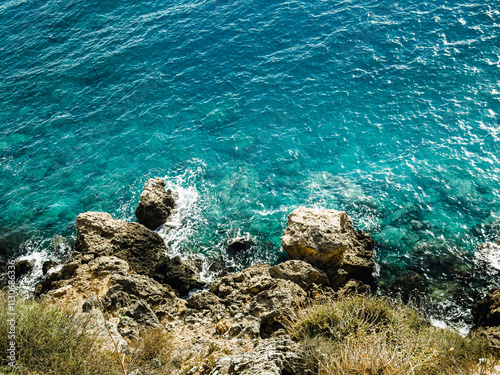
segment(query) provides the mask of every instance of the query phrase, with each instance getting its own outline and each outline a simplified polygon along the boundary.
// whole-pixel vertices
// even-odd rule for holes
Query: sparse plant
[[[486,374],[488,353],[486,344],[473,335],[462,337],[459,333],[431,326],[414,308],[404,305],[400,302],[393,302],[387,298],[366,296],[351,296],[336,301],[332,300],[322,304],[315,304],[303,309],[298,320],[289,324],[289,332],[304,344],[312,367],[317,367],[319,375],[348,374],[384,375],[427,374]]]

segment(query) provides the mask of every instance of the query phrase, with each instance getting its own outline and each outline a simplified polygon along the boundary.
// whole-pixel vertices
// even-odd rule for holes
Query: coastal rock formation
[[[77,216],[76,224],[77,230],[77,238],[75,244],[75,251],[82,254],[84,262],[99,256],[108,256],[113,255],[125,260],[129,263],[131,269],[138,273],[147,274],[153,274],[161,255],[165,253],[167,249],[163,240],[159,235],[140,224],[127,222],[113,219],[110,214],[99,212],[87,212]]]
[[[78,215],[77,220],[77,239],[75,243],[75,250],[84,263],[102,256],[115,256],[126,261],[129,265],[131,270],[139,274],[149,275],[158,281],[170,285],[179,291],[181,295],[187,294],[191,289],[203,287],[204,283],[200,280],[193,267],[178,258],[170,259],[165,255],[167,248],[162,238],[155,232],[137,223],[130,223],[113,219],[108,213],[94,212],[89,212]]]
[[[366,282],[371,282],[375,264],[373,258],[374,242],[370,235],[358,230],[354,230],[352,220],[345,212],[334,210],[317,210],[300,206],[289,215],[286,227],[281,238],[282,247],[288,254],[291,259],[303,260],[327,272],[333,284],[341,284],[352,278]]]
[[[146,183],[141,194],[140,199],[135,213],[139,222],[148,228],[154,230],[164,223],[170,215],[175,207],[176,195],[170,189],[166,190],[164,180],[160,178],[156,178],[154,179],[149,179]]]
[[[304,355],[303,350],[299,344],[293,341],[289,337],[285,336],[264,341],[260,344],[251,352],[228,356],[223,357],[218,360],[210,375],[230,375],[234,374],[245,375],[275,375],[292,374],[311,375],[313,374],[304,362]]]
[[[343,275],[343,282],[372,271],[373,259],[371,259],[373,242],[369,236],[352,229],[352,223],[347,215],[338,211],[314,212],[301,209],[290,220],[282,242],[290,252],[309,261],[294,259],[277,265],[257,264],[236,273],[218,272],[224,275],[213,281],[208,290],[200,290],[204,285],[199,278],[200,264],[176,257],[171,259],[166,256],[166,247],[160,235],[140,224],[115,220],[107,213],[89,212],[78,215],[74,257],[68,262],[50,269],[45,277],[36,287],[35,295],[51,303],[75,309],[96,318],[93,323],[97,332],[110,332],[123,350],[144,330],[154,328],[176,340],[174,350],[184,373],[200,375],[259,374],[310,374],[301,345],[290,338],[285,329],[287,323],[298,318],[300,308],[313,300],[356,292],[366,287],[360,282],[351,280],[343,289],[332,289],[332,275]],[[102,335],[103,345],[113,351],[109,337]],[[245,243],[235,241],[234,247],[245,249]],[[190,293],[188,299],[179,298]]]

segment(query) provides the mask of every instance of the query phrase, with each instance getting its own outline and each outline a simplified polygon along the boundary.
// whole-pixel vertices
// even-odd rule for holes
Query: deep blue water
[[[500,1],[443,0],[259,1],[98,1],[14,0],[0,2],[0,250],[6,254],[48,249],[52,235],[75,236],[75,215],[88,210],[108,211],[116,218],[132,220],[142,186],[149,177],[166,177],[168,185],[180,190],[183,207],[176,230],[164,234],[174,253],[201,252],[219,260],[230,237],[245,235],[256,244],[245,262],[275,262],[283,257],[278,241],[290,211],[301,205],[347,210],[357,226],[371,233],[376,240],[383,285],[390,285],[398,274],[410,269],[432,281],[428,293],[447,296],[462,293],[464,284],[480,290],[499,280],[490,274],[490,278],[477,277],[476,244],[500,237]]]

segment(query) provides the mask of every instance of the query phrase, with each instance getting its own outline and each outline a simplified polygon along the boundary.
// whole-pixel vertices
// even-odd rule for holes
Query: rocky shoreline
[[[136,212],[138,224],[113,219],[108,213],[90,212],[79,214],[76,221],[77,235],[73,256],[63,264],[44,264],[45,277],[36,285],[34,295],[52,305],[63,306],[91,316],[95,330],[101,332],[102,346],[111,351],[127,352],[130,344],[144,329],[157,328],[178,340],[183,372],[191,375],[254,374],[309,374],[312,370],[305,365],[302,346],[285,331],[287,323],[296,319],[299,309],[314,302],[336,298],[355,293],[370,293],[374,284],[374,242],[369,234],[354,229],[352,221],[345,212],[333,210],[317,210],[301,207],[291,213],[281,239],[283,248],[291,259],[276,265],[258,264],[238,272],[229,272],[220,264],[206,260],[216,279],[208,285],[200,279],[201,264],[195,260],[168,257],[165,242],[154,230],[164,223],[175,209],[175,193],[166,189],[162,179],[151,179],[145,185]],[[500,352],[500,294],[497,290],[480,303],[474,313],[476,327],[486,326],[477,331],[488,337],[492,347]],[[20,273],[29,272],[29,264],[22,263],[17,266]],[[245,248],[245,243],[231,245],[234,252]]]

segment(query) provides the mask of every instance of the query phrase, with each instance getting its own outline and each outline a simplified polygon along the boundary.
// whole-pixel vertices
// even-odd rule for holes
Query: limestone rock
[[[228,356],[223,357],[218,360],[210,375],[281,375],[285,374],[296,375],[308,375],[314,373],[305,365],[304,352],[301,346],[287,337],[283,337],[264,341],[260,344],[251,352]]]
[[[75,243],[75,250],[84,255],[90,255],[94,257],[113,255],[127,261],[131,269],[140,274],[154,274],[156,267],[161,255],[165,253],[166,246],[162,238],[156,233],[137,223],[130,223],[119,220],[114,220],[109,213],[93,212],[89,212],[78,215],[76,223],[77,227],[77,239]]]
[[[274,266],[269,269],[269,272],[272,277],[291,281],[299,285],[304,289],[308,289],[315,284],[321,285],[329,283],[326,273],[321,270],[315,268],[311,265],[303,261],[295,260],[290,260]]]
[[[148,228],[154,230],[164,223],[170,215],[175,206],[175,194],[170,190],[165,190],[165,183],[163,179],[157,178],[155,179],[149,179],[146,183],[140,197],[139,203],[135,212],[139,222]]]
[[[170,258],[162,254],[157,264],[154,275],[154,279],[171,286],[178,291],[181,296],[187,295],[190,290],[195,289],[200,289],[204,287],[205,283],[201,281],[194,265],[189,264],[187,260],[184,260],[179,257]]]
[[[222,303],[226,305],[231,316],[236,317],[239,313],[243,316],[254,316],[260,320],[260,335],[267,337],[277,330],[283,327],[284,322],[295,317],[300,304],[304,303],[307,298],[306,292],[297,284],[291,281],[272,277],[270,273],[271,266],[264,264],[258,264],[250,267],[240,272],[228,275],[218,279],[211,285],[210,292],[219,297]]]
[[[160,327],[160,323],[157,317],[153,311],[144,300],[139,300],[133,304],[130,308],[125,311],[123,315],[131,318],[142,326],[150,328],[153,327]]]
[[[373,258],[374,242],[368,234],[353,229],[352,221],[345,212],[334,210],[318,210],[301,207],[291,212],[288,218],[287,225],[281,238],[282,247],[288,254],[291,259],[303,260],[318,268],[327,271],[332,282],[332,275],[346,279],[353,278],[370,282],[375,265]],[[346,272],[338,272],[339,267]]]
[[[42,295],[51,290],[56,289],[63,285],[59,282],[70,279],[75,273],[75,271],[80,267],[80,263],[76,261],[73,261],[66,264],[58,271],[52,273],[48,275],[37,284],[36,283],[34,294],[37,298]]]

